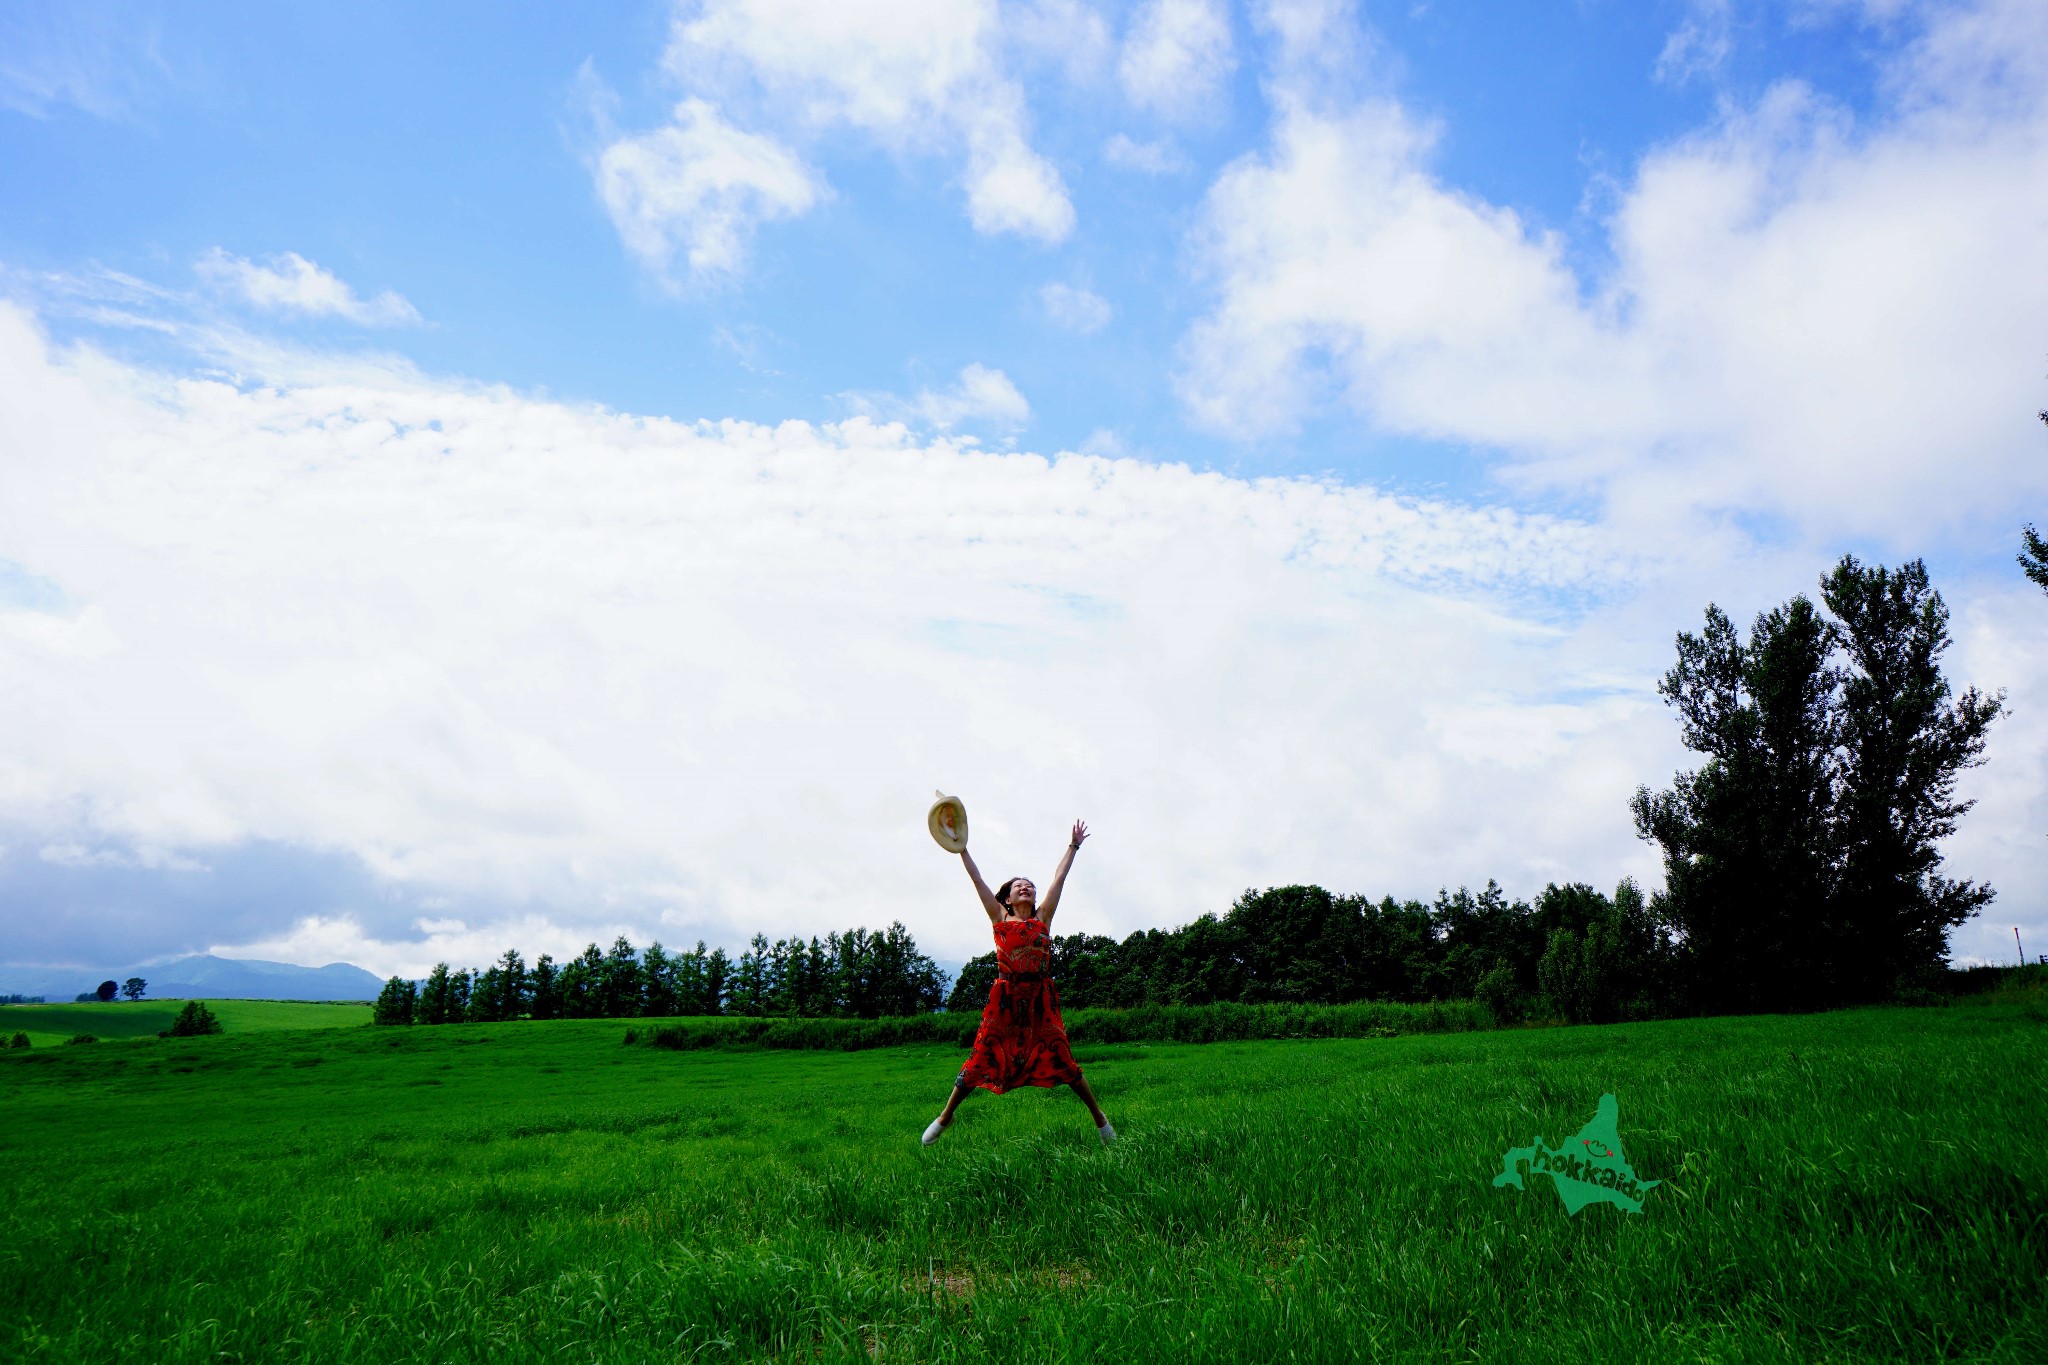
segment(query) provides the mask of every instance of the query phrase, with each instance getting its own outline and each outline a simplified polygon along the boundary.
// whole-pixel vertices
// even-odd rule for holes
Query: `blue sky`
[[[820,421],[848,415],[848,395],[940,387],[971,362],[1002,369],[1031,401],[1033,445],[1074,449],[1104,431],[1133,448],[1245,472],[1323,472],[1471,492],[1485,468],[1461,443],[1410,442],[1339,419],[1238,442],[1189,426],[1170,387],[1174,344],[1208,300],[1188,271],[1187,233],[1218,170],[1261,147],[1267,120],[1253,16],[1228,12],[1233,70],[1197,114],[1170,118],[1134,105],[1107,70],[1032,83],[1033,144],[1059,167],[1077,222],[1061,242],[976,232],[959,209],[958,168],[943,151],[905,151],[829,130],[805,148],[832,197],[801,218],[760,227],[744,274],[674,293],[654,285],[620,245],[592,189],[593,99],[626,131],[655,126],[690,88],[660,63],[674,9],[654,3],[578,12],[547,5],[162,6],[65,6],[13,6],[8,45],[20,62],[66,61],[90,92],[17,93],[0,144],[11,173],[0,187],[0,250],[14,269],[74,271],[86,262],[177,289],[209,250],[257,260],[290,249],[366,291],[396,290],[428,323],[390,344],[423,366],[638,412]],[[1441,129],[1429,163],[1446,186],[1520,213],[1532,230],[1556,232],[1589,292],[1610,267],[1601,215],[1645,151],[1711,122],[1721,101],[1750,99],[1775,80],[1799,79],[1855,115],[1868,110],[1875,67],[1912,29],[1874,30],[1847,11],[1798,21],[1773,6],[1730,16],[1727,54],[1711,71],[1660,74],[1660,55],[1693,13],[1685,4],[1587,3],[1485,9],[1445,4],[1367,7],[1374,49],[1345,79],[1363,92],[1390,94]],[[1048,284],[1087,289],[1113,309],[1111,323],[1082,336],[1048,317],[1039,295]],[[1116,135],[1173,148],[1175,170],[1146,176],[1106,163],[1103,145]],[[362,329],[307,318],[299,334],[349,345]],[[1101,11],[1112,41],[1129,8]]]
[[[1590,0],[1547,6],[1191,0],[896,4],[695,0],[630,6],[13,4],[0,17],[0,288],[8,468],[0,579],[25,755],[0,785],[0,886],[36,912],[23,962],[219,949],[402,967],[609,934],[725,939],[899,916],[944,953],[974,950],[925,849],[893,843],[901,811],[938,783],[1053,832],[1091,799],[1134,836],[1104,856],[1094,930],[1178,922],[1254,883],[1303,879],[1405,896],[1494,875],[1523,895],[1552,878],[1655,877],[1626,820],[1627,794],[1685,761],[1652,683],[1709,598],[1742,617],[1812,585],[1837,554],[1928,559],[1958,618],[1957,675],[2014,697],[1955,858],[2007,894],[1958,946],[1990,953],[2013,921],[2040,926],[2048,730],[2032,718],[2045,608],[2011,570],[2016,528],[2048,503],[2037,408],[2048,404],[2048,21],[2018,0]],[[900,698],[972,676],[977,729],[923,725]],[[824,833],[798,861],[762,825],[792,805]],[[260,911],[292,858],[303,858],[304,902]],[[1299,795],[1310,809],[1358,810],[1362,828],[1269,812]]]

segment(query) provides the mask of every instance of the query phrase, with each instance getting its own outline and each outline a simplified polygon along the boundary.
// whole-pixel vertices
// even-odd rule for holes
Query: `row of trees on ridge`
[[[898,922],[880,933],[858,928],[807,940],[794,937],[773,942],[759,934],[736,960],[720,948],[671,951],[656,942],[642,952],[621,935],[607,953],[592,943],[580,956],[559,964],[543,953],[530,968],[515,949],[482,971],[452,970],[443,962],[421,983],[391,977],[374,1005],[373,1018],[379,1024],[432,1024],[522,1019],[661,1017],[715,1015],[873,1018],[937,1010],[945,997],[947,977],[918,947],[906,928]]]

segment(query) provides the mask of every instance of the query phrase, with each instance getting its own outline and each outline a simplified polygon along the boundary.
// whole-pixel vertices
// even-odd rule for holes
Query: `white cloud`
[[[1654,68],[1656,79],[1681,86],[1698,77],[1714,75],[1724,66],[1733,49],[1732,21],[1730,0],[1692,0],[1686,16],[1679,26],[1668,35]]]
[[[1004,875],[1046,865],[1076,814],[1098,827],[1067,902],[1076,929],[1119,934],[1224,906],[1245,886],[1297,881],[1403,896],[1492,875],[1522,893],[1551,878],[1656,877],[1653,853],[1632,837],[1625,800],[1686,762],[1651,684],[1710,596],[1739,617],[1813,583],[1812,554],[1768,550],[1709,523],[1638,553],[1630,530],[1298,479],[1246,480],[1116,456],[1000,454],[859,418],[833,426],[682,423],[572,407],[369,365],[284,367],[238,385],[135,370],[88,351],[52,355],[27,315],[0,305],[0,402],[11,557],[64,590],[69,617],[0,609],[0,668],[14,682],[0,720],[0,826],[51,828],[33,847],[146,850],[220,867],[248,840],[354,857],[392,889],[311,913],[280,903],[267,930],[192,931],[231,953],[417,973],[437,959],[480,964],[508,947],[560,955],[618,934],[684,944],[905,920],[929,950],[955,960],[981,950],[985,928],[921,824],[934,785],[967,795],[983,865]],[[2006,889],[1999,915],[2033,927],[2048,731],[2015,728],[1995,741],[1955,868]],[[1944,584],[1958,615],[1957,680],[2013,687],[2016,714],[2039,711],[2039,596],[1987,597]],[[973,366],[927,403],[936,419],[1029,414],[1002,372]],[[92,628],[92,649],[22,622]]]
[[[1107,428],[1096,428],[1089,433],[1077,448],[1082,453],[1100,456],[1111,459],[1122,458],[1130,453],[1124,441],[1114,430]]]
[[[795,153],[772,138],[733,127],[704,99],[690,98],[676,105],[672,122],[654,131],[614,139],[597,156],[596,175],[598,193],[628,250],[659,277],[674,283],[674,259],[680,254],[692,281],[706,282],[738,273],[745,263],[752,233],[759,222],[803,215],[818,202],[821,184]]]
[[[205,863],[159,848],[144,846],[135,848],[91,847],[75,843],[43,845],[38,854],[41,861],[63,867],[108,867],[156,871],[205,872],[209,870]]]
[[[1187,159],[1170,140],[1137,141],[1122,133],[1116,133],[1106,140],[1102,150],[1103,159],[1112,166],[1149,175],[1173,174],[1187,169]]]
[[[930,424],[941,430],[947,430],[964,421],[979,421],[1005,425],[1021,425],[1030,419],[1030,407],[1023,395],[1003,371],[973,363],[963,368],[954,386],[942,392],[925,391],[919,395],[918,406]]]
[[[1106,299],[1088,289],[1059,282],[1051,282],[1042,287],[1039,294],[1041,304],[1050,318],[1060,326],[1079,333],[1088,334],[1100,330],[1112,320],[1114,310]]]
[[[1017,111],[993,102],[966,117],[969,154],[966,179],[970,223],[983,234],[1013,233],[1051,244],[1064,240],[1071,232],[1076,218],[1061,178],[1052,164],[1031,150],[1023,136]]]
[[[464,933],[468,927],[461,919],[424,917],[414,921],[414,928],[428,935],[450,935]]]
[[[905,423],[946,433],[963,424],[1014,429],[1025,425],[1030,417],[1030,404],[1003,371],[972,362],[960,371],[954,383],[943,389],[922,389],[910,400],[888,393],[852,393],[841,396],[860,418],[887,423]]]
[[[906,921],[931,949],[957,958],[981,949],[957,869],[930,849],[920,817],[934,785],[966,793],[990,869],[1038,865],[1077,814],[1101,828],[1068,901],[1077,928],[1119,933],[1226,904],[1245,885],[1284,879],[1427,894],[1442,880],[1649,871],[1627,828],[1626,793],[1672,766],[1672,728],[1646,687],[1668,646],[1670,617],[1620,645],[1558,621],[1551,595],[1601,596],[1645,575],[1580,524],[1301,480],[1246,481],[1143,460],[997,454],[858,419],[834,426],[680,423],[592,411],[398,373],[231,384],[130,370],[91,352],[53,356],[24,314],[0,307],[0,419],[12,435],[4,479],[14,557],[100,621],[97,652],[0,629],[0,666],[15,682],[0,725],[0,822],[86,826],[42,842],[168,850],[193,859],[252,840],[351,854],[403,894],[322,912],[315,930],[281,906],[273,930],[224,944],[264,956],[356,960],[378,972],[418,966],[423,912],[477,951],[629,932],[638,942]],[[922,398],[934,420],[1024,419],[1027,403],[998,370],[969,366],[955,386]],[[1439,740],[1482,728],[1523,759],[1510,766]],[[1597,702],[1556,700],[1597,680]]]
[[[1269,41],[1268,70],[1264,83],[1268,97],[1276,103],[1298,109],[1339,99],[1356,86],[1373,46],[1359,21],[1356,0],[1254,0],[1250,11],[1254,25]]]
[[[399,294],[388,290],[368,299],[360,298],[344,281],[294,252],[281,253],[260,264],[215,248],[200,258],[195,266],[201,276],[216,287],[229,291],[244,302],[262,311],[318,317],[336,317],[367,327],[417,324],[422,320],[413,306]]]
[[[99,118],[115,120],[133,118],[155,92],[174,78],[161,49],[159,28],[151,18],[125,7],[71,3],[47,6],[15,5],[0,7],[0,107],[36,118],[50,118],[66,106]]]
[[[944,153],[960,157],[970,220],[984,233],[1014,233],[1046,243],[1059,242],[1073,230],[1073,209],[1057,169],[1030,145],[1030,123],[1022,86],[1004,67],[1001,16],[993,0],[705,0],[680,6],[667,61],[672,74],[692,88],[717,88],[757,100],[765,115],[817,130],[850,126],[899,151]]]
[[[1095,7],[1084,0],[1012,0],[1001,7],[1002,41],[1007,51],[1053,65],[1071,82],[1084,85],[1099,77],[1113,49],[1108,23]]]
[[[1118,66],[1119,79],[1128,98],[1140,108],[1174,117],[1186,117],[1212,106],[1235,66],[1228,10],[1217,0],[1146,0],[1132,18]]]
[[[1329,103],[1319,73],[1298,88],[1280,71],[1272,149],[1231,165],[1212,186],[1195,256],[1216,290],[1216,305],[1187,335],[1181,389],[1191,413],[1213,429],[1248,435],[1284,429],[1335,403],[1363,412],[1382,429],[1507,451],[1511,479],[1605,496],[1646,527],[1689,506],[1779,517],[1812,535],[1875,534],[1901,545],[2007,518],[2021,500],[2048,495],[2048,478],[2022,417],[2035,409],[2048,276],[2030,266],[2048,255],[2048,83],[2023,79],[2048,61],[2048,9],[2006,2],[1944,12],[1891,73],[1895,109],[1863,128],[1793,84],[1644,159],[1609,223],[1616,268],[1590,295],[1567,264],[1563,242],[1432,174],[1433,131],[1390,102]]]
[[[1952,615],[1953,648],[1943,664],[1952,677],[1988,690],[2011,686],[2011,704],[1991,733],[1985,766],[1963,775],[1957,795],[1978,803],[1945,846],[1954,874],[1989,880],[1999,893],[1998,899],[1958,935],[1965,952],[1979,960],[2011,963],[2012,926],[2024,924],[2029,957],[2048,952],[2048,899],[2042,895],[2041,846],[2048,831],[2048,706],[2043,706],[2037,679],[2048,678],[2048,599],[2032,584],[2011,573],[2002,583],[1963,602]]]
[[[586,920],[570,927],[539,914],[523,913],[496,918],[487,925],[471,926],[459,920],[417,920],[412,934],[372,927],[355,915],[306,916],[275,933],[254,940],[207,943],[205,951],[222,957],[319,965],[337,962],[369,964],[378,975],[399,975],[409,979],[423,979],[437,962],[459,967],[487,967],[509,949],[518,951],[530,967],[543,953],[562,963],[580,953],[589,941],[608,946],[615,937],[625,934],[643,948],[662,931],[625,920]],[[668,935],[671,946],[679,945],[675,935]]]

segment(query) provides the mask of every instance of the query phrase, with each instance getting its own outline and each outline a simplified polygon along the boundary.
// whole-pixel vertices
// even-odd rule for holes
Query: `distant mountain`
[[[122,981],[137,975],[148,982],[145,999],[183,999],[374,1000],[382,985],[381,979],[353,964],[335,963],[317,968],[255,960],[237,960],[197,954],[153,964],[106,971],[0,966],[0,994],[44,995],[50,1002],[68,1002],[78,994],[94,990],[103,979]]]

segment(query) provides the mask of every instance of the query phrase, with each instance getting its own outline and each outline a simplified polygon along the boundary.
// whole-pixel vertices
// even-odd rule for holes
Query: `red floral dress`
[[[1047,969],[1050,959],[1050,935],[1043,922],[1035,918],[1002,920],[994,925],[998,974],[982,1014],[969,1061],[961,1072],[957,1083],[980,1087],[999,1094],[1021,1086],[1049,1087],[1078,1080],[1083,1075],[1070,1050],[1060,1012],[1056,985]]]

